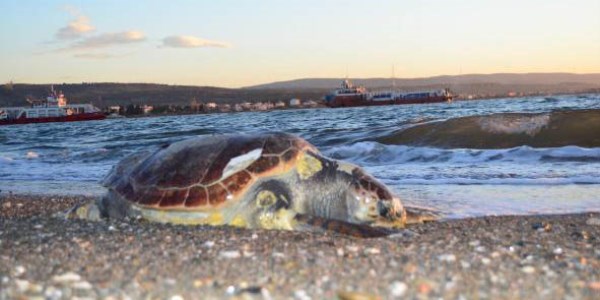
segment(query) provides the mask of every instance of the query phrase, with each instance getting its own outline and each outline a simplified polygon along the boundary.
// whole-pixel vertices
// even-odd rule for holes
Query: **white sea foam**
[[[490,184],[495,185],[555,185],[578,184],[600,184],[600,148],[585,148],[574,146],[554,148],[533,148],[526,146],[504,149],[481,150],[477,149],[446,149],[379,144],[375,142],[360,142],[350,145],[336,147],[326,150],[325,154],[334,158],[351,161],[366,168],[371,173],[388,184],[443,185],[447,184],[474,185]]]
[[[32,151],[28,151],[25,156],[28,159],[34,159],[39,158],[39,154],[36,152]]]
[[[406,185],[404,184],[419,185],[528,185],[543,185],[548,186],[557,185],[580,184],[600,184],[600,178],[597,176],[575,176],[577,177],[559,178],[463,178],[459,177],[451,178],[404,178],[395,180],[393,184]]]
[[[540,132],[544,127],[548,125],[550,118],[550,114],[544,114],[540,115],[533,115],[529,116],[525,115],[520,115],[516,116],[510,115],[501,115],[481,117],[479,120],[479,125],[483,130],[491,133],[514,134],[524,133],[530,136],[533,136]]]
[[[13,162],[15,160],[11,157],[5,156],[0,156],[0,165],[4,164],[8,164]]]
[[[445,149],[426,147],[417,147],[398,145],[386,145],[373,142],[360,142],[354,144],[334,147],[325,151],[327,155],[337,159],[351,160],[363,165],[380,165],[406,163],[449,163],[464,164],[498,162],[537,162],[546,160],[563,161],[579,161],[600,162],[600,148],[586,148],[575,146],[569,146],[553,148],[535,148],[524,146],[506,149]]]

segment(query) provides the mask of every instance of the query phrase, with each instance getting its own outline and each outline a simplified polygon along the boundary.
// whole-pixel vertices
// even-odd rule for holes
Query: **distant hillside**
[[[371,88],[391,87],[394,81],[397,87],[424,86],[433,86],[442,85],[446,86],[461,85],[487,84],[510,85],[556,85],[573,84],[597,87],[600,86],[600,73],[588,74],[556,73],[527,73],[523,74],[509,73],[500,73],[496,74],[473,74],[450,76],[447,75],[423,78],[350,78],[353,83]],[[247,87],[249,89],[330,89],[339,85],[341,78],[306,78],[293,80],[270,83]]]
[[[188,86],[180,86],[156,84],[121,83],[84,83],[82,84],[54,84],[55,89],[63,91],[70,103],[92,103],[99,107],[107,107],[113,105],[144,104],[157,105],[189,105],[191,101],[227,103],[288,100],[295,97],[306,99],[320,99],[324,91],[312,91],[308,90],[298,91],[291,90],[231,89],[212,87]],[[50,89],[50,84],[39,85],[27,84],[6,84],[0,87],[0,107],[7,106],[18,106],[27,105],[26,98],[31,97],[41,99],[47,96]]]
[[[260,85],[238,89],[232,89],[213,87],[165,85],[163,84],[113,83],[54,84],[55,89],[62,90],[71,103],[92,103],[97,106],[103,108],[113,105],[146,104],[155,105],[189,105],[192,101],[203,102],[229,103],[288,100],[294,98],[320,100],[326,93],[339,86],[341,78],[308,78]],[[576,93],[583,92],[600,92],[600,74],[538,73],[529,74],[496,74],[482,75],[478,74],[454,76],[439,76],[427,78],[404,79],[400,78],[394,80],[396,88],[406,90],[449,88],[460,98],[480,98],[505,96],[509,93],[524,94]],[[5,84],[0,87],[0,106],[20,106],[27,105],[26,98],[31,97],[40,99],[46,97],[50,88],[50,84]],[[365,86],[371,89],[383,89],[392,87],[392,78],[379,78],[361,79],[351,79],[356,84]]]

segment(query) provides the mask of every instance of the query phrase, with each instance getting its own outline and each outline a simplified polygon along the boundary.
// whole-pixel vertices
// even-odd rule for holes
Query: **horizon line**
[[[36,83],[32,82],[16,82],[12,80],[5,81],[4,85],[8,84],[19,85],[52,85],[75,84],[138,84],[159,85],[189,87],[219,88],[224,89],[243,89],[272,84],[303,80],[336,79],[343,79],[346,77],[300,77],[298,78],[288,79],[261,83],[245,86],[229,87],[212,85],[192,84],[182,84],[174,83],[154,82],[132,81],[80,81],[76,82],[72,81],[56,82],[40,82]],[[484,73],[448,74],[437,75],[417,77],[349,77],[346,79],[357,80],[382,79],[409,80],[430,79],[434,78],[447,77],[486,76],[493,75],[539,75],[543,74],[548,75],[552,74],[556,75],[560,74],[567,75],[600,75],[600,72],[583,73],[573,72],[556,71],[554,72],[508,72]]]

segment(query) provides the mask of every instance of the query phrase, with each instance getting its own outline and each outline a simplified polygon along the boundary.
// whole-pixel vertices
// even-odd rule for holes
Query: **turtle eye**
[[[288,209],[291,204],[290,191],[284,183],[274,180],[262,183],[260,189],[255,197],[255,202],[257,207],[276,211],[283,208]]]
[[[390,212],[390,211],[389,207],[385,205],[382,201],[379,201],[377,204],[378,212],[379,210],[379,215],[385,217],[389,216]]]
[[[269,207],[274,205],[277,201],[277,198],[273,192],[267,190],[263,190],[258,193],[256,197],[256,205],[261,208]]]

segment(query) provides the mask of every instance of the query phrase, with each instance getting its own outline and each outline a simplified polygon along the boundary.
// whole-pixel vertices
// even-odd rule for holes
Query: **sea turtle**
[[[102,183],[109,191],[96,201],[76,206],[67,213],[67,217],[90,219],[135,217],[155,222],[182,224],[226,225],[250,228],[298,230],[330,230],[357,236],[381,236],[389,233],[389,228],[402,228],[406,224],[436,218],[436,212],[425,209],[404,207],[398,198],[394,196],[386,186],[368,174],[358,166],[324,157],[313,145],[299,137],[284,133],[262,133],[200,136],[165,145],[157,149],[139,152],[125,158],[112,169]]]

